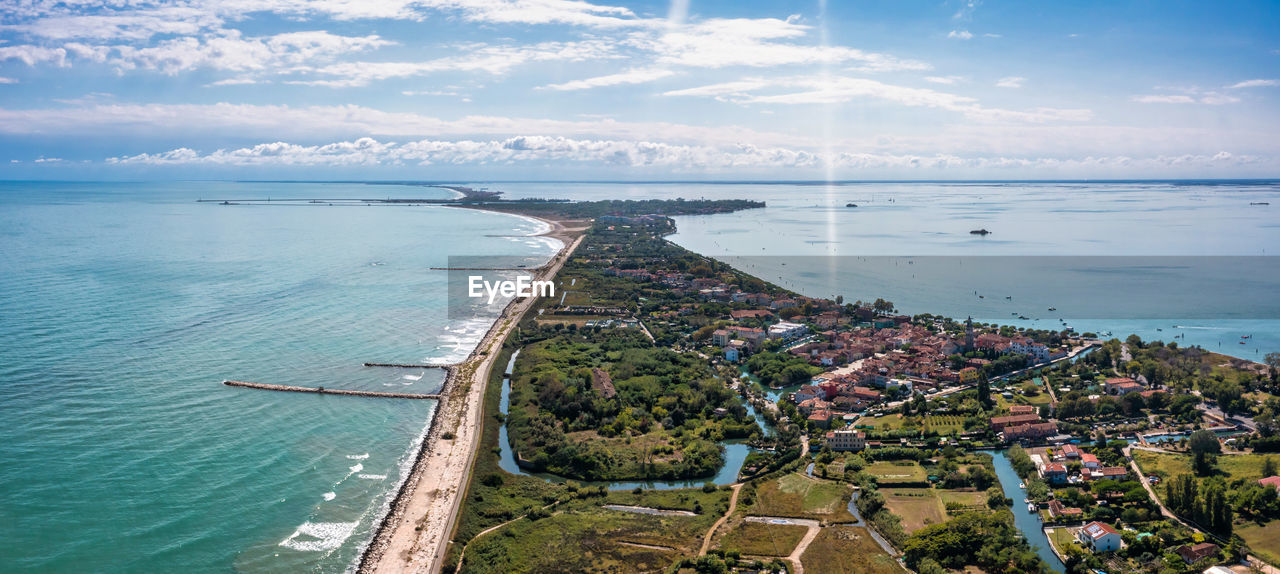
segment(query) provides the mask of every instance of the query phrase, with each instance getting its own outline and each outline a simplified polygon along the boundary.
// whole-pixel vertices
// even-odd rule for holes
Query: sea
[[[453,191],[431,187],[352,183],[222,182],[0,182],[0,421],[0,570],[43,572],[342,572],[350,570],[399,483],[433,413],[434,402],[270,392],[223,386],[226,379],[304,386],[430,393],[442,384],[442,370],[364,368],[363,362],[442,364],[464,359],[494,319],[484,314],[449,318],[444,271],[449,255],[548,258],[561,244],[537,235],[545,224],[516,216],[444,207],[295,201],[316,198],[454,197]],[[1274,257],[1280,247],[1280,184],[1271,181],[1175,182],[645,183],[462,182],[521,199],[751,198],[767,202],[765,209],[677,218],[679,230],[669,240],[809,295],[893,301],[899,310],[1042,328],[1059,327],[1174,340],[1257,361],[1280,348]],[[230,206],[196,200],[261,199],[272,203]]]

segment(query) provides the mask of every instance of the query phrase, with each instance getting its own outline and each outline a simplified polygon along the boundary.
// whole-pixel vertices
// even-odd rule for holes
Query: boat
[[[1030,503],[1029,505],[1028,503],[1028,511],[1034,513],[1037,511],[1037,507],[1034,503]]]
[[[1048,308],[1048,311],[1055,311],[1057,310],[1056,307],[1052,307]]]
[[[1253,336],[1251,335],[1243,335],[1242,334],[1241,339],[1249,339]]]
[[[1269,202],[1251,202],[1250,205],[1253,206],[1269,206]]]
[[[1023,482],[1019,482],[1018,488],[1023,489],[1025,489],[1025,483]]]
[[[1239,343],[1240,345],[1244,345],[1247,343],[1244,341],[1240,341]]]
[[[846,204],[846,207],[855,208],[859,206],[855,203],[854,203],[851,202]]]
[[[973,235],[980,235],[984,236],[992,233],[984,228],[983,229],[971,230],[969,233]]]
[[[1026,503],[1030,504],[1030,498],[1028,497],[1026,498],[1024,498],[1024,503]]]

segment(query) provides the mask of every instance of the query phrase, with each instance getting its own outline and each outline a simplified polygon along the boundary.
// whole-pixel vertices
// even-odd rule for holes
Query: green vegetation
[[[883,488],[879,490],[884,497],[886,507],[900,518],[902,528],[908,533],[914,532],[926,526],[943,522],[946,516],[945,506],[935,490],[927,488],[909,489],[897,489]]]
[[[794,473],[761,484],[753,483],[745,487],[754,489],[754,503],[747,512],[752,515],[808,518],[825,520],[831,522],[853,522],[854,518],[847,508],[852,492],[849,485],[813,479],[799,473]]]
[[[761,352],[752,356],[747,362],[747,366],[751,373],[766,385],[778,387],[800,384],[807,382],[815,375],[819,374],[823,369],[808,364],[807,360],[801,357],[784,353]]]
[[[742,521],[720,540],[719,547],[726,551],[736,551],[743,555],[760,556],[788,556],[808,530],[806,526],[779,524],[771,524],[756,522]]]
[[[714,377],[707,364],[694,356],[655,346],[635,329],[617,329],[592,333],[562,334],[526,347],[516,362],[512,383],[508,428],[514,448],[530,468],[587,480],[611,480],[645,478],[669,479],[710,476],[724,463],[718,440],[747,437],[760,431],[735,394]],[[718,418],[713,411],[722,408],[730,414]]]
[[[908,568],[921,569],[922,562],[928,560],[953,570],[975,565],[990,574],[1009,573],[1046,572],[1046,567],[1024,539],[1020,538],[1013,524],[1013,515],[1007,511],[998,511],[992,514],[980,513],[967,513],[942,523],[924,527],[909,536],[902,549]]]
[[[876,483],[882,487],[886,487],[894,485],[918,485],[927,482],[927,475],[925,469],[913,461],[879,461],[867,466],[863,471],[876,478]]]
[[[822,530],[801,556],[801,562],[807,574],[902,574],[902,568],[893,558],[886,554],[870,536],[864,528],[839,525],[826,527]]]

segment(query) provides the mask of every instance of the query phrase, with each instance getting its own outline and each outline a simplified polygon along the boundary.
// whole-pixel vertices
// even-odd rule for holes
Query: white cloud
[[[1260,87],[1271,87],[1280,86],[1280,80],[1270,79],[1254,79],[1236,83],[1236,84],[1229,86],[1230,89],[1234,89]]]
[[[954,85],[954,84],[966,81],[966,78],[962,76],[950,75],[952,76],[926,76],[924,80],[931,83],[946,85]]]
[[[35,163],[56,163],[65,161],[61,158],[53,157],[47,157],[41,156],[35,160],[34,159]]]
[[[662,64],[700,68],[721,68],[734,66],[769,67],[812,64],[850,64],[863,71],[926,70],[932,68],[927,63],[876,53],[871,53],[847,47],[813,45],[790,42],[805,37],[811,28],[792,18],[787,19],[762,18],[758,19],[712,19],[671,30],[654,39],[634,36],[633,43],[657,54],[657,61]]]
[[[611,43],[597,40],[575,42],[547,42],[522,46],[514,45],[494,46],[478,44],[455,47],[464,55],[421,61],[363,62],[342,62],[316,68],[298,67],[291,70],[291,74],[322,77],[318,79],[295,79],[285,83],[332,87],[345,87],[364,86],[374,81],[417,76],[443,72],[481,72],[496,75],[504,74],[518,66],[530,63],[551,61],[572,62],[618,58]]]
[[[34,66],[41,63],[52,63],[58,66],[66,66],[67,51],[62,48],[52,48],[30,45],[18,45],[16,46],[0,46],[0,62],[8,60],[19,60],[29,66]]]
[[[580,90],[620,85],[645,83],[675,75],[675,72],[667,69],[653,68],[655,69],[634,69],[614,74],[572,81],[559,84],[552,84],[542,87],[546,89],[564,91]]]
[[[983,37],[997,39],[1001,38],[1004,36],[1002,34],[990,33],[985,33],[984,32]]]
[[[971,40],[974,36],[972,33],[966,30],[953,30],[948,33],[947,37],[951,39]]]
[[[209,87],[244,85],[252,85],[262,83],[260,80],[248,77],[236,77],[216,81],[206,85]]]
[[[0,77],[0,84],[15,84],[20,82],[17,79],[8,77]]]
[[[1008,122],[1086,121],[1092,117],[1092,112],[1084,109],[1037,108],[1029,111],[1022,111],[987,108],[980,105],[975,98],[928,89],[893,85],[869,79],[835,76],[795,76],[783,78],[747,78],[742,80],[666,92],[667,96],[693,96],[710,97],[743,104],[836,104],[865,99],[882,100],[910,107],[931,107],[962,113],[968,118],[981,121]]]
[[[1012,76],[999,79],[996,83],[996,87],[1007,88],[1022,88],[1027,78]]]
[[[1190,104],[1196,102],[1195,98],[1185,95],[1138,95],[1131,98],[1132,101],[1140,103],[1156,103],[1179,104]]]
[[[892,168],[913,171],[948,169],[1066,169],[1077,173],[1083,169],[1108,168],[1229,167],[1275,161],[1223,151],[1209,154],[1162,155],[1145,157],[1117,156],[1047,157],[1025,156],[962,156],[951,154],[891,154],[841,150],[823,153],[784,147],[675,145],[659,141],[627,141],[538,136],[519,136],[496,140],[447,140],[427,139],[400,144],[363,138],[318,145],[301,145],[280,141],[233,149],[220,149],[204,154],[186,147],[158,153],[108,158],[105,163],[116,165],[185,165],[198,164],[232,166],[320,166],[327,167],[420,164],[425,165],[504,165],[553,162],[634,168],[655,167],[680,171],[716,171],[734,169],[811,169],[829,164],[838,168],[855,170]]]

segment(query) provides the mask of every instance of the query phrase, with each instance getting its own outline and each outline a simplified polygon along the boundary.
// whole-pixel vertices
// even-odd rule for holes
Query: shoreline
[[[483,393],[496,357],[509,334],[532,306],[533,298],[522,301],[514,299],[508,303],[464,361],[449,371],[439,393],[440,398],[425,435],[414,456],[409,473],[398,489],[368,543],[361,551],[353,571],[363,574],[377,572],[439,572],[445,558],[479,443]],[[526,218],[548,224],[548,230],[531,236],[544,236],[559,240],[562,245],[543,268],[543,278],[551,280],[581,242],[581,228],[570,228],[564,221],[476,208],[470,208]],[[443,439],[446,421],[454,426],[452,439]]]

